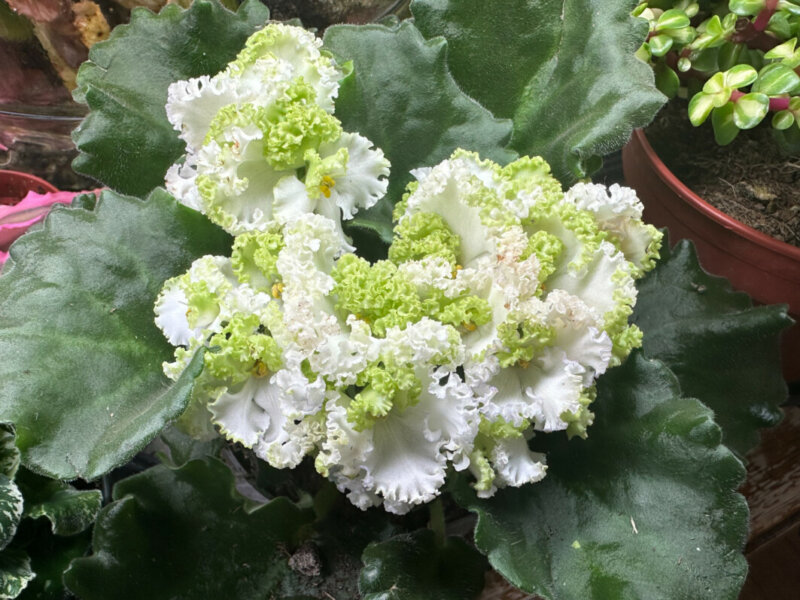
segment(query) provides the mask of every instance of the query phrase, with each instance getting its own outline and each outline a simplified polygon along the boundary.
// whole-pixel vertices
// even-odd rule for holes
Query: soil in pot
[[[800,247],[800,156],[783,156],[772,138],[771,128],[766,126],[743,132],[728,146],[721,147],[716,144],[710,123],[706,122],[699,128],[693,127],[687,118],[687,101],[673,100],[660,113],[647,130],[647,139],[667,167],[687,186],[711,205],[739,221],[778,240]]]

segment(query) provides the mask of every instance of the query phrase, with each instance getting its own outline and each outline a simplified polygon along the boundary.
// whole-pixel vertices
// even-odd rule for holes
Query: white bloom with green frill
[[[499,487],[536,481],[545,475],[543,458],[530,452],[525,441],[537,433],[564,430],[570,435],[584,435],[594,416],[588,408],[595,395],[595,379],[611,366],[617,365],[640,343],[641,331],[627,323],[636,299],[635,278],[652,268],[660,246],[661,233],[641,221],[641,205],[629,189],[579,184],[564,194],[542,159],[525,157],[503,168],[466,151],[457,151],[450,159],[430,169],[419,170],[402,203],[396,208],[396,237],[389,256],[418,280],[431,273],[430,284],[443,296],[467,294],[486,303],[458,328],[467,355],[463,365],[466,382],[480,398],[481,428],[470,459],[479,495],[488,497]]]
[[[478,495],[488,498],[499,488],[536,482],[546,475],[545,457],[529,449],[530,438],[555,432],[586,436],[597,377],[621,361],[640,343],[640,331],[627,323],[636,298],[635,279],[654,266],[661,234],[641,222],[639,201],[626,189],[579,184],[564,194],[542,159],[525,157],[503,168],[461,149],[437,166],[415,171],[416,180],[396,210],[395,234],[387,259],[373,263],[346,251],[338,218],[365,204],[343,184],[335,214],[313,202],[307,186],[324,186],[313,165],[336,162],[337,151],[325,141],[302,153],[308,161],[303,184],[294,172],[275,185],[273,211],[236,236],[231,257],[202,257],[184,274],[167,282],[156,304],[156,321],[176,348],[176,361],[165,365],[165,372],[175,379],[198,349],[205,348],[205,367],[196,384],[190,407],[178,424],[196,435],[221,434],[252,449],[275,468],[295,467],[306,457],[360,508],[378,505],[400,514],[439,495],[450,470],[471,472]],[[244,124],[230,129],[244,138],[262,139]],[[377,179],[352,178],[354,188],[369,189]],[[302,83],[306,99],[322,94]]]
[[[171,84],[166,107],[168,118],[186,144],[186,156],[167,171],[166,187],[179,201],[201,212],[233,235],[265,229],[275,222],[285,223],[302,214],[313,212],[330,218],[336,225],[341,245],[348,247],[341,225],[341,219],[351,219],[358,210],[369,208],[386,193],[389,164],[382,152],[360,134],[345,132],[333,113],[339,82],[345,74],[330,56],[320,49],[320,40],[302,28],[272,23],[250,37],[236,60],[220,73]]]

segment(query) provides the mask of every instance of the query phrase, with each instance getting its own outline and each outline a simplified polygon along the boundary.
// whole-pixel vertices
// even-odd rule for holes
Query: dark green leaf
[[[481,554],[458,538],[448,538],[442,547],[438,545],[431,530],[424,529],[410,534],[399,535],[386,541],[372,544],[366,548],[362,556],[364,567],[359,578],[359,590],[364,600],[468,600],[479,595],[484,585],[485,559]]]
[[[54,536],[48,531],[38,531],[36,537],[24,548],[30,556],[32,570],[35,574],[35,578],[28,585],[19,597],[19,600],[65,600],[73,597],[67,594],[63,582],[63,574],[72,560],[86,555],[90,548],[90,536],[88,531],[76,536],[64,537]]]
[[[548,474],[542,482],[515,489],[500,490],[492,499],[479,500],[463,480],[456,492],[457,500],[479,514],[475,543],[487,554],[492,565],[513,584],[551,600],[664,599],[735,600],[748,569],[741,551],[746,537],[748,512],[744,498],[734,491],[744,478],[744,467],[720,441],[721,435],[710,410],[696,400],[681,398],[677,379],[662,363],[646,360],[637,350],[622,367],[611,370],[599,380],[597,401],[591,406],[597,416],[586,441],[548,435],[535,447],[548,453]]]
[[[700,399],[714,411],[726,445],[742,456],[759,441],[758,428],[775,426],[781,417],[780,405],[788,394],[780,370],[779,338],[781,331],[791,323],[785,306],[754,307],[747,295],[733,291],[725,279],[709,275],[700,268],[693,246],[687,241],[679,242],[671,251],[665,239],[658,267],[638,283],[639,295],[632,320],[644,331],[643,350],[647,356],[664,361],[679,379],[683,394]]]
[[[173,350],[153,321],[153,304],[164,281],[185,271],[194,259],[205,254],[228,254],[231,239],[197,212],[178,204],[163,191],[155,191],[146,202],[105,191],[94,212],[59,206],[50,213],[42,229],[26,234],[11,246],[11,261],[0,279],[0,388],[0,421],[14,422],[23,464],[33,470],[59,479],[94,478],[127,461],[183,410],[203,360],[199,356],[175,384],[162,375],[162,362],[171,358]]]
[[[248,37],[268,20],[268,10],[256,0],[245,2],[235,14],[214,1],[195,0],[186,11],[171,4],[157,15],[144,9],[134,10],[130,24],[115,28],[109,39],[92,47],[88,60],[79,69],[75,98],[89,105],[91,112],[74,134],[74,140],[81,153],[73,163],[75,170],[93,177],[122,193],[142,196],[163,183],[166,170],[184,153],[184,145],[167,119],[165,109],[168,85],[175,81],[219,72],[234,58]]]
[[[17,481],[25,501],[23,517],[35,518],[46,517],[50,522],[53,534],[64,536],[70,536],[82,532],[92,525],[102,505],[102,493],[98,490],[77,490],[65,482],[45,478],[23,469],[17,476]]]
[[[680,80],[676,72],[664,62],[657,62],[654,67],[655,80],[659,90],[670,98],[674,98],[677,94],[680,87]]]
[[[0,599],[5,599],[16,598],[21,592],[35,576],[31,569],[30,558],[22,551],[15,549],[7,549],[0,552]]]
[[[783,130],[773,130],[773,137],[784,155],[791,156],[800,154],[800,121],[796,121],[796,126]]]
[[[511,122],[499,120],[460,90],[448,71],[446,63],[447,44],[441,39],[425,41],[411,22],[406,21],[393,29],[379,25],[330,27],[325,34],[325,46],[343,60],[353,60],[353,73],[343,80],[336,103],[336,114],[346,130],[359,132],[381,148],[391,163],[390,187],[387,197],[366,213],[358,215],[357,225],[375,230],[386,240],[391,238],[391,208],[400,198],[413,168],[434,165],[450,156],[455,149],[461,147],[478,152],[483,156],[504,164],[514,159],[516,155],[504,149],[511,133]]]
[[[615,151],[626,142],[634,128],[646,125],[666,100],[654,87],[652,68],[633,56],[644,40],[648,29],[646,21],[629,16],[636,2],[606,2],[602,0],[508,0],[488,3],[484,0],[416,0],[411,4],[416,24],[426,37],[443,35],[449,43],[448,63],[455,79],[465,92],[480,102],[498,117],[513,118],[514,128],[511,147],[521,153],[541,155],[549,162],[555,174],[565,185],[587,175],[589,159]]]
[[[221,449],[226,445],[223,437],[219,436],[209,440],[197,440],[182,432],[177,426],[171,426],[163,430],[160,436],[160,440],[164,445],[161,457],[163,462],[169,466],[177,468],[192,460],[203,458],[207,456],[218,457]]]
[[[17,471],[20,463],[20,454],[18,449],[15,444],[15,436],[11,427],[0,423],[0,473],[11,479],[15,477]]]
[[[0,550],[4,549],[12,539],[16,531],[23,512],[23,497],[14,481],[5,475],[0,473]]]
[[[65,582],[69,590],[84,600],[107,599],[193,600],[211,598],[246,600],[271,597],[288,569],[286,557],[294,548],[299,529],[307,523],[310,517],[284,498],[278,498],[249,513],[244,510],[242,499],[235,494],[233,476],[223,464],[214,459],[191,461],[176,471],[161,465],[122,481],[113,488],[115,501],[102,510],[95,525],[92,556],[75,560],[65,574]]]

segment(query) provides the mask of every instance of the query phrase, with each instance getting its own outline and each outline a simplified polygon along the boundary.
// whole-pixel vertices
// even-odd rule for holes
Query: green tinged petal
[[[613,296],[615,304],[614,308],[608,311],[603,317],[604,324],[603,328],[612,340],[612,355],[610,366],[617,366],[623,362],[634,348],[640,347],[642,343],[642,332],[637,326],[628,324],[628,318],[633,312],[633,307],[636,299],[635,290],[632,285],[627,285],[630,274],[623,268],[619,268],[611,278],[616,285]]]
[[[277,267],[277,260],[279,252],[284,246],[283,236],[275,231],[259,231],[257,232],[250,232],[237,236],[234,241],[231,259],[233,270],[240,282],[249,284],[256,289],[271,287],[279,278]]]
[[[348,149],[343,147],[333,154],[322,159],[315,150],[309,150],[306,154],[307,170],[305,180],[306,189],[310,198],[317,199],[321,196],[328,198],[331,196],[331,189],[335,187],[337,179],[346,174],[349,157]]]
[[[453,298],[449,298],[443,293],[439,292],[423,300],[423,309],[425,314],[445,324],[449,324],[457,327],[462,326],[470,331],[491,321],[492,315],[492,308],[488,301],[479,297],[465,293]]]
[[[264,156],[268,163],[277,170],[294,169],[303,166],[307,150],[317,150],[321,144],[334,141],[340,137],[342,130],[339,120],[316,103],[314,90],[301,80],[292,85],[285,98],[277,102],[274,110],[277,114],[271,118],[264,139]]]
[[[414,285],[398,272],[396,265],[389,261],[379,261],[371,266],[366,260],[351,254],[346,254],[339,259],[331,274],[336,283],[332,292],[337,296],[336,309],[344,312],[353,314],[369,323],[375,335],[384,336],[388,328],[396,326],[401,328],[411,322],[415,322],[424,316],[421,302]]]
[[[586,439],[587,435],[587,428],[594,422],[594,413],[587,409],[595,399],[597,394],[595,384],[589,388],[583,391],[579,399],[581,406],[579,410],[573,413],[565,412],[560,415],[560,418],[568,424],[566,431],[568,438],[576,436]]]
[[[551,175],[550,167],[544,159],[538,156],[524,156],[502,168],[499,173],[501,178],[511,184],[509,191],[514,195],[522,191],[533,192],[539,190],[547,199],[558,200],[564,195],[560,182]]]
[[[282,352],[276,341],[267,334],[259,332],[263,329],[259,316],[255,314],[236,313],[221,332],[211,337],[208,345],[213,349],[205,355],[205,368],[211,376],[230,384],[244,381],[253,375],[261,377],[278,370],[282,364]],[[214,351],[215,346],[219,349]]]
[[[203,143],[208,145],[212,140],[221,145],[232,145],[230,141],[225,139],[225,134],[235,127],[245,127],[249,125],[254,125],[263,132],[268,129],[268,113],[266,108],[248,104],[241,105],[231,104],[220,109],[212,120]]]
[[[450,229],[442,217],[435,213],[419,212],[409,216],[398,223],[394,229],[394,238],[389,250],[389,259],[397,264],[412,260],[419,260],[430,257],[440,257],[452,264],[456,264],[461,242],[460,238]]]
[[[406,189],[400,201],[395,206],[393,210],[392,216],[393,222],[397,222],[407,213],[408,198],[416,192],[420,185],[419,181],[412,181],[407,184]]]
[[[537,258],[540,266],[539,277],[541,281],[544,281],[556,271],[559,258],[566,247],[563,242],[557,237],[545,231],[541,230],[532,233],[529,237],[527,248],[521,257],[522,261],[534,254]]]
[[[476,442],[476,449],[471,453],[470,457],[471,469],[476,479],[472,486],[476,490],[480,492],[486,492],[491,489],[496,475],[484,450],[477,447],[477,439]]]
[[[524,367],[547,346],[552,344],[555,337],[555,331],[553,327],[538,323],[521,316],[511,314],[506,320],[498,326],[498,337],[503,345],[503,349],[497,352],[501,367],[505,368],[520,364]]]
[[[503,439],[516,438],[522,436],[526,430],[530,427],[530,421],[523,419],[518,427],[506,421],[500,416],[494,421],[489,421],[483,417],[479,425],[479,430],[482,435],[488,438],[496,439]]]
[[[368,366],[358,377],[357,384],[365,389],[356,395],[347,410],[348,420],[354,424],[356,430],[360,431],[373,426],[376,420],[387,415],[394,408],[401,411],[417,403],[421,390],[421,383],[417,377],[413,365],[384,364],[383,362],[376,362]]]

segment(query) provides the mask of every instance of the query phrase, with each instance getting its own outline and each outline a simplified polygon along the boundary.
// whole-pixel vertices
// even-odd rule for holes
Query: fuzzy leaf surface
[[[477,597],[483,588],[486,562],[483,556],[473,548],[458,538],[448,538],[442,547],[437,544],[434,533],[427,528],[412,533],[399,535],[385,541],[371,544],[365,550],[362,556],[364,564],[359,580],[359,590],[363,600],[415,600],[423,598],[434,600],[467,600]]]
[[[72,536],[84,531],[92,525],[102,505],[102,493],[98,490],[78,490],[63,481],[49,479],[23,469],[17,476],[17,482],[25,500],[25,504],[23,516],[35,519],[45,516],[50,523],[53,535]]]
[[[90,549],[90,536],[88,531],[70,537],[55,536],[46,527],[36,529],[24,550],[30,557],[30,564],[35,577],[27,586],[20,596],[18,600],[63,600],[73,598],[66,592],[63,582],[63,574],[72,560],[86,555]]]
[[[390,184],[387,196],[371,209],[357,216],[352,224],[375,230],[388,242],[391,235],[391,214],[393,206],[401,197],[406,185],[412,178],[410,170],[418,167],[432,166],[447,158],[459,147],[479,152],[481,156],[505,164],[517,156],[505,148],[511,134],[511,123],[504,119],[498,119],[460,89],[446,67],[447,43],[441,38],[426,41],[411,22],[406,21],[397,26],[367,25],[361,26],[341,25],[327,28],[324,39],[325,46],[342,61],[353,60],[353,72],[342,81],[336,104],[336,115],[342,122],[345,130],[361,133],[382,149],[391,164]]]
[[[144,9],[133,10],[130,24],[116,27],[108,40],[92,46],[88,61],[81,66],[77,80],[76,100],[86,103],[92,111],[72,135],[80,153],[73,163],[74,170],[88,175],[122,193],[143,196],[163,183],[166,170],[184,153],[184,144],[167,119],[165,109],[168,85],[175,81],[219,72],[237,55],[247,37],[266,23],[269,17],[267,8],[255,0],[246,1],[235,14],[214,1],[197,0],[186,10],[170,4],[157,15]]]
[[[15,436],[10,426],[0,424],[0,473],[11,479],[15,478],[20,462],[20,453],[15,443]]]
[[[171,358],[173,350],[154,323],[153,306],[164,280],[184,272],[195,258],[207,254],[227,254],[231,239],[199,213],[178,204],[165,192],[157,190],[145,201],[105,191],[94,211],[59,206],[48,215],[43,227],[22,237],[11,247],[9,260],[0,279],[0,361],[0,421],[14,423],[23,464],[32,470],[58,479],[95,478],[128,460],[183,410],[203,361],[200,352],[178,381],[173,383],[162,374],[162,362]]]
[[[714,411],[716,420],[723,431],[723,442],[741,457],[759,442],[759,428],[775,426],[782,416],[779,406],[787,398],[787,390],[780,369],[780,333],[792,323],[785,306],[754,306],[746,294],[733,291],[728,281],[708,274],[699,265],[694,247],[687,241],[681,241],[672,250],[665,239],[658,266],[638,283],[639,295],[632,320],[643,330],[643,350],[646,355],[664,361],[679,379],[683,395],[698,398]]]
[[[234,479],[228,468],[216,459],[190,461],[178,470],[159,465],[120,482],[114,488],[114,501],[100,512],[94,531],[92,556],[74,560],[64,576],[68,589],[83,600],[105,600],[110,597],[119,599],[186,600],[201,598],[228,598],[232,600],[270,598],[287,570],[285,553],[292,550],[298,529],[307,523],[310,517],[285,498],[278,498],[248,513],[234,491]]]
[[[4,474],[0,474],[0,550],[4,549],[14,537],[23,512],[23,498],[21,493],[15,482]]]
[[[25,552],[17,549],[7,549],[0,552],[0,599],[15,598],[25,589],[28,584],[34,577],[34,573],[31,569],[31,563],[30,559]]]
[[[599,380],[598,397],[592,408],[597,415],[586,440],[549,436],[534,440],[534,449],[547,451],[548,473],[541,483],[501,490],[492,498],[481,501],[462,480],[456,491],[456,499],[479,515],[475,537],[478,548],[487,554],[492,565],[513,584],[550,600],[606,600],[610,598],[661,600],[688,598],[700,600],[735,600],[748,570],[742,550],[747,530],[748,509],[743,497],[735,492],[745,473],[742,463],[720,442],[721,434],[710,410],[697,400],[681,398],[679,383],[662,362],[646,360],[638,350],[621,366],[610,371]]]
[[[449,44],[448,63],[454,78],[463,90],[499,117],[511,118],[515,124],[511,147],[521,154],[541,155],[549,162],[556,177],[567,186],[598,167],[600,157],[622,147],[634,129],[648,124],[666,99],[655,87],[652,69],[633,55],[647,36],[647,22],[629,16],[637,2],[609,2],[601,0],[510,0],[488,3],[483,0],[416,0],[411,4],[416,24],[425,37],[444,36]]]

